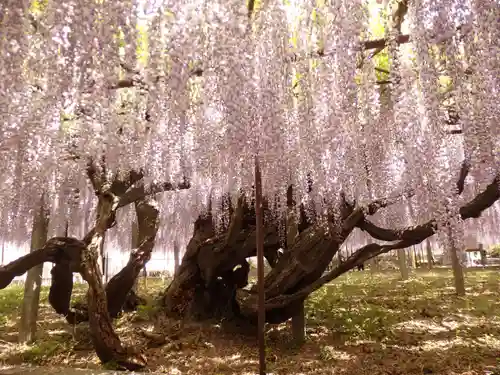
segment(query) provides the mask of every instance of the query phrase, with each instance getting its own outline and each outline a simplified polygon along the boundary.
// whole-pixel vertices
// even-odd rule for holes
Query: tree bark
[[[109,315],[113,318],[117,318],[121,311],[132,311],[136,309],[138,305],[145,303],[145,300],[137,295],[133,289],[133,285],[136,284],[139,272],[146,262],[150,257],[157,229],[157,211],[154,202],[149,201],[144,204],[139,204],[137,209],[139,218],[146,223],[140,228],[143,232],[143,244],[137,248],[132,249],[131,255],[129,261],[125,267],[109,281],[105,289]],[[70,302],[73,283],[72,278],[72,272],[77,271],[67,264],[66,258],[61,258],[52,270],[52,283],[49,295],[49,301],[58,314],[64,315],[70,324],[77,324],[89,320],[89,315],[88,306],[84,304],[75,305],[76,310],[70,310]],[[132,288],[128,288],[132,282]]]
[[[430,241],[428,238],[426,241],[426,247],[427,265],[427,266],[430,271],[433,267],[433,255]]]
[[[174,274],[176,274],[179,268],[180,264],[180,252],[179,245],[177,240],[175,240],[174,243],[173,253],[174,255]]]
[[[246,261],[247,257],[255,254],[255,246],[250,250],[251,246],[244,242],[248,238],[254,245],[256,239],[250,240],[248,229],[243,231],[238,238],[229,238],[229,235],[216,235],[212,218],[210,214],[200,216],[195,222],[193,235],[187,246],[183,259],[173,280],[166,290],[162,298],[162,303],[167,313],[177,316],[190,316],[196,319],[204,319],[227,313],[226,308],[230,306],[231,290],[236,282],[235,278],[247,279],[249,266]],[[242,286],[246,285],[247,280],[238,280]],[[239,265],[238,276],[234,269]],[[238,215],[243,215],[241,209]],[[246,275],[241,275],[246,269]]]
[[[452,230],[450,224],[447,229],[448,233],[449,250],[450,252],[452,267],[454,276],[454,280],[456,292],[458,296],[465,296],[466,293],[463,269],[459,255],[459,250],[456,245],[455,241],[453,237]]]
[[[291,322],[293,339],[296,344],[302,344],[305,340],[306,337],[305,332],[305,315],[304,302],[298,308],[297,312],[292,318]],[[287,247],[291,248],[293,245],[298,234],[298,230],[297,219],[293,208],[289,210],[287,220],[287,239],[286,241]]]
[[[401,275],[401,279],[403,280],[407,280],[409,278],[409,274],[406,256],[406,250],[404,249],[398,249],[397,251],[398,257],[399,267]]]
[[[19,343],[30,342],[35,339],[36,330],[36,326],[38,315],[40,292],[43,272],[43,264],[42,262],[29,270],[26,277],[23,300],[21,308],[21,314],[19,326]],[[49,213],[45,206],[43,195],[40,204],[40,209],[35,214],[33,220],[33,226],[31,240],[31,250],[32,252],[43,247],[47,241],[48,233]]]
[[[131,249],[135,249],[139,247],[138,234],[138,226],[136,221],[132,221],[131,236]],[[134,283],[132,290],[135,293],[137,293],[138,285],[138,278],[137,278]]]
[[[109,314],[112,318],[116,318],[123,311],[132,311],[136,309],[138,305],[146,303],[144,299],[138,296],[134,289],[137,285],[139,274],[149,260],[154,246],[159,223],[157,203],[153,198],[146,197],[135,203],[138,226],[135,222],[133,226],[132,244],[133,246],[129,260],[126,266],[110,279],[105,288],[107,301],[107,307]],[[79,318],[84,320],[75,321],[77,323],[88,319],[88,307],[84,305],[78,306]]]
[[[242,272],[244,277],[235,272],[247,268],[245,258],[255,255],[255,229],[243,224],[239,236],[233,235],[232,241],[227,241],[228,235],[214,235],[211,218],[200,217],[195,224],[195,230],[177,274],[161,299],[167,313],[184,316],[194,315],[198,318],[212,318],[217,316],[216,310],[223,305],[231,307],[233,312],[250,322],[257,323],[257,292],[255,286],[249,292],[241,289],[246,284],[246,274]],[[319,278],[323,273],[352,227],[338,231],[326,224],[311,226],[300,234],[292,247],[279,257],[277,263],[265,277],[265,284],[266,299],[293,292]],[[288,304],[286,308],[266,309],[266,320],[270,323],[284,322],[299,312],[304,299]],[[277,226],[266,222],[265,245],[265,252],[274,253],[280,246]],[[233,270],[238,264],[242,267]],[[235,294],[235,287],[239,288]]]

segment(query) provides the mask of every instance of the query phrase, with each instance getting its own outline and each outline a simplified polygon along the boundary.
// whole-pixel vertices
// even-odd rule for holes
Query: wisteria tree
[[[498,125],[498,8],[480,0],[397,0],[386,3],[385,26],[376,32],[370,24],[371,0],[304,1],[164,1],[144,20],[140,17],[145,5],[135,1],[8,1],[0,4],[1,82],[2,111],[0,147],[2,237],[24,242],[30,229],[25,218],[38,209],[41,195],[50,207],[53,237],[40,249],[0,268],[0,288],[4,288],[18,275],[43,262],[54,262],[49,300],[54,309],[74,324],[88,319],[95,349],[102,362],[114,361],[129,370],[145,366],[145,359],[139,351],[123,348],[111,322],[135,298],[132,289],[137,276],[151,256],[155,241],[176,242],[183,236],[187,249],[173,280],[161,297],[162,314],[201,319],[222,318],[237,322],[255,323],[258,309],[256,287],[248,287],[249,257],[256,255],[253,160],[257,154],[261,163],[265,203],[265,255],[272,269],[265,277],[265,310],[268,323],[280,323],[298,314],[310,292],[379,254],[417,244],[436,234],[451,241],[455,261],[464,220],[476,218],[500,198],[500,129]],[[139,246],[131,250],[129,263],[104,286],[98,260],[106,233],[121,238],[133,219],[133,205],[138,226]],[[354,229],[367,232],[374,240],[325,273],[327,266]],[[89,286],[87,305],[74,310],[70,305],[74,273],[80,273]],[[408,209],[420,224],[407,227]],[[60,235],[67,224],[72,237]]]

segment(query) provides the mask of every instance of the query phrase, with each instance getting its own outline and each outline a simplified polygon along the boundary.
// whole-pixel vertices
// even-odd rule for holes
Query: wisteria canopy
[[[222,289],[217,280],[224,279],[233,313],[251,319],[256,315],[255,290],[242,289],[248,281],[246,258],[255,254],[255,229],[253,199],[255,155],[260,159],[266,215],[265,252],[273,270],[266,276],[266,317],[270,323],[289,319],[309,293],[360,263],[381,253],[419,243],[448,226],[459,243],[465,218],[478,218],[483,210],[495,204],[500,195],[500,128],[498,118],[500,11],[498,2],[481,0],[395,0],[379,5],[367,0],[260,0],[164,1],[151,4],[136,0],[5,0],[0,3],[0,174],[1,237],[5,240],[25,242],[29,236],[31,219],[43,196],[50,213],[52,239],[46,244],[43,260],[69,265],[70,272],[80,272],[89,285],[88,311],[76,314],[69,308],[69,295],[56,310],[70,319],[90,320],[95,347],[102,361],[115,360],[128,368],[141,367],[144,360],[122,348],[108,317],[117,315],[140,269],[149,258],[155,242],[171,243],[175,240],[188,244],[184,260],[161,301],[168,313],[187,314],[201,289],[212,291]],[[106,230],[124,249],[131,246],[126,234],[137,219],[141,240],[121,276],[128,286],[115,307],[111,299],[123,293],[108,283],[105,295],[97,260]],[[341,265],[323,276],[326,266],[355,227],[386,243],[363,246]],[[284,218],[295,212],[299,230],[293,245],[285,239],[290,226]],[[237,264],[247,271],[244,283],[228,281]],[[28,268],[17,264],[0,272],[0,286],[5,287],[2,273],[21,274]],[[66,250],[79,255],[62,259],[57,255]],[[405,228],[409,215],[421,225]],[[373,27],[373,18],[378,16],[379,28]],[[65,226],[73,238],[62,236]],[[281,256],[276,255],[280,246],[287,249]]]

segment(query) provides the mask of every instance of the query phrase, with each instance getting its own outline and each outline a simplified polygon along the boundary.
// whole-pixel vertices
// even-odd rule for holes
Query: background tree
[[[25,282],[23,303],[21,309],[19,328],[19,342],[30,342],[35,338],[40,296],[40,291],[42,282],[43,262],[28,270]],[[31,237],[31,251],[35,251],[43,247],[46,242],[48,237],[49,215],[47,208],[44,201],[43,192],[40,202],[40,206],[33,216],[33,227]]]

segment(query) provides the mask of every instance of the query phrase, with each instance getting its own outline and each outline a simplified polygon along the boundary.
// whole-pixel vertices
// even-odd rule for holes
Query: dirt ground
[[[351,272],[311,295],[307,302],[307,342],[299,349],[291,343],[288,324],[269,326],[267,332],[267,358],[268,374],[351,374],[390,375],[435,374],[449,375],[500,374],[500,282],[497,270],[476,270],[467,272],[467,297],[461,298],[454,296],[452,274],[448,269],[431,272],[420,271],[413,274],[410,280],[402,282],[396,272],[373,274],[369,272]],[[154,299],[165,283],[158,279],[147,279],[147,285],[141,284],[141,291],[150,301],[136,312],[126,314],[115,322],[117,332],[127,345],[144,346],[148,362],[146,371],[170,374],[211,374],[216,375],[257,373],[257,342],[255,337],[226,331],[219,325],[184,324],[166,319],[159,322],[169,337],[163,345],[153,347],[148,333],[154,329],[150,318],[155,312]],[[4,365],[34,364],[43,366],[52,373],[51,368],[62,367],[103,369],[92,349],[87,326],[83,324],[72,328],[50,308],[46,299],[48,290],[43,289],[37,341],[30,345],[17,344],[17,319],[23,289],[17,285],[0,291],[0,363]],[[80,284],[74,293],[74,299],[83,298],[86,288]]]
[[[4,367],[0,366],[0,375],[68,375],[109,375],[124,374],[116,371],[106,370],[84,369],[58,367],[50,367],[50,368],[38,366],[6,366]]]

